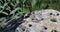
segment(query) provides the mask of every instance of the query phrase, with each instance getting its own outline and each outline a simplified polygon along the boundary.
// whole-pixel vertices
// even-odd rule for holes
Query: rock
[[[20,25],[16,28],[15,32],[60,32],[60,12],[56,10],[50,9],[44,9],[46,10],[35,11],[31,12],[30,16],[29,17],[24,19],[25,22]]]

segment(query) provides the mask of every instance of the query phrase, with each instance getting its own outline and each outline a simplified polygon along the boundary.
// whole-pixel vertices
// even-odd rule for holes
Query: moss
[[[56,19],[51,19],[52,22],[57,22]]]

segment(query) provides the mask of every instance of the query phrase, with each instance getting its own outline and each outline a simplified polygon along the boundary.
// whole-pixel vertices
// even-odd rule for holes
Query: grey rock
[[[60,32],[60,12],[56,10],[53,10],[53,9],[45,9],[45,10],[33,11],[33,12],[31,12],[30,16],[27,18],[24,19],[25,22],[18,26],[16,29],[15,32],[51,32],[52,30]],[[56,19],[51,21],[51,19]],[[24,28],[22,29],[22,28]],[[56,21],[55,20],[56,20]],[[55,22],[54,21],[55,21]],[[22,26],[22,27],[21,26]],[[23,30],[24,29],[24,30]]]

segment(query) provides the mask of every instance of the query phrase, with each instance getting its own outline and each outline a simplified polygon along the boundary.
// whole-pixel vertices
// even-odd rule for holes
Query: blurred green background
[[[22,13],[26,13],[31,12],[36,10],[47,9],[54,9],[60,11],[60,0],[0,0],[0,17],[5,17],[10,15],[14,16],[18,16],[19,15],[20,16],[24,14]]]
[[[38,10],[36,11],[43,9],[52,9],[60,11],[60,0],[0,0],[0,23],[1,23],[9,18],[14,19],[12,18],[17,18],[21,16],[26,13],[29,13],[33,11]],[[0,26],[4,26],[6,25],[2,25]]]

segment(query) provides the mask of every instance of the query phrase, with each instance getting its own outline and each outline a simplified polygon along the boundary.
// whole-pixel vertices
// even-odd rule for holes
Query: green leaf
[[[57,22],[57,20],[55,19],[51,19],[52,22]]]
[[[14,10],[10,12],[10,14],[14,14],[16,11],[21,10],[21,11],[23,10],[19,7]]]
[[[4,18],[0,18],[0,23],[5,20],[7,19]]]
[[[32,0],[31,4],[32,6],[33,8],[37,2],[36,0]]]
[[[1,13],[2,13],[6,15],[8,15],[8,13],[1,11],[0,12]]]

